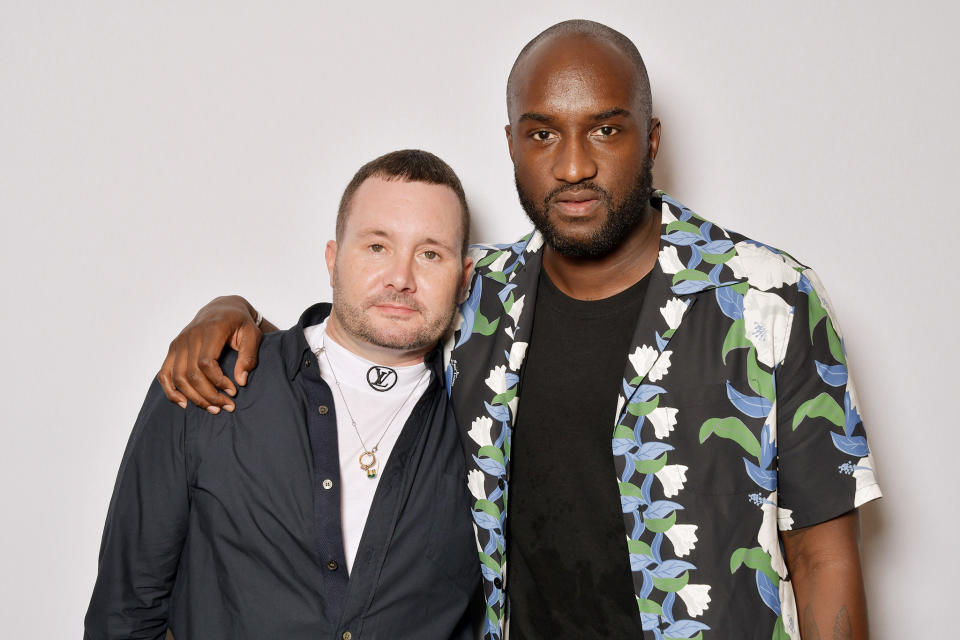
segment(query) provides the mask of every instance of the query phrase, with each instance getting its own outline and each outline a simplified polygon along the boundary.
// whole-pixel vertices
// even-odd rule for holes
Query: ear
[[[464,303],[469,295],[470,288],[469,285],[472,279],[474,271],[474,263],[471,257],[465,257],[463,263],[463,267],[459,295],[457,301],[458,305]]]
[[[334,273],[338,246],[335,240],[331,240],[327,242],[325,250],[325,261],[327,266],[330,282],[330,286],[333,287]]]
[[[661,134],[661,123],[659,119],[655,117],[652,117],[650,123],[649,132],[649,155],[651,160],[655,159],[658,151]]]
[[[511,125],[508,124],[504,127],[508,145],[509,154],[512,162],[514,159],[513,141]]]

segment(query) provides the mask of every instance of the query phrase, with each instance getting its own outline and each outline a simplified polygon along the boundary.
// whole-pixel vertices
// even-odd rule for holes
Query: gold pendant
[[[377,462],[374,452],[370,451],[364,451],[359,458],[359,462],[361,469],[367,472],[368,478],[372,479],[376,478],[377,472],[375,467]]]

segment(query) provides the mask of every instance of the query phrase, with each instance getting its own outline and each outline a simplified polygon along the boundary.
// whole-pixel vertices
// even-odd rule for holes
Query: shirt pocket
[[[675,448],[667,453],[667,465],[680,465],[662,473],[668,482],[672,479],[675,489],[682,481],[682,490],[708,496],[719,496],[754,492],[761,490],[752,474],[768,483],[776,478],[776,459],[769,460],[768,469],[761,469],[762,434],[765,418],[752,418],[741,413],[731,402],[726,383],[692,386],[673,390],[661,396],[658,408],[662,411],[655,419],[661,433],[672,426],[668,436],[661,441]]]

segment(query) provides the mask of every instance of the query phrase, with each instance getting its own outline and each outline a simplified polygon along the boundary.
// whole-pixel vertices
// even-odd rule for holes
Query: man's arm
[[[110,505],[101,544],[97,578],[84,624],[86,640],[141,639],[161,639],[167,628],[170,599],[188,526],[189,502],[185,451],[185,412],[168,403],[155,382],[148,393],[124,453]]]
[[[169,400],[185,408],[189,401],[216,414],[222,409],[232,412],[235,406],[231,397],[236,395],[236,387],[219,366],[218,360],[226,345],[239,352],[233,376],[239,385],[245,385],[248,373],[256,367],[258,349],[263,333],[270,333],[278,329],[265,319],[257,326],[255,309],[241,296],[222,296],[214,299],[200,310],[195,317],[171,343],[165,360],[157,376],[163,391]],[[228,394],[219,393],[218,389]]]
[[[786,563],[791,577],[797,605],[801,633],[803,640],[864,640],[868,638],[866,602],[861,569],[859,549],[859,515],[855,509],[834,519],[802,529],[781,532]]]

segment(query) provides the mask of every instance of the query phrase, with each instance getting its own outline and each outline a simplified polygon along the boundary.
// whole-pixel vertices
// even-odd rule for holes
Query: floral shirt
[[[777,532],[821,523],[880,496],[839,329],[818,275],[783,252],[716,226],[661,192],[657,193],[663,223],[660,250],[625,362],[616,416],[610,416],[611,450],[624,520],[623,561],[631,566],[638,611],[647,638],[799,638],[796,607]],[[512,244],[474,247],[476,270],[469,299],[461,306],[455,334],[445,350],[447,383],[461,427],[467,431],[468,485],[474,499],[473,514],[486,598],[486,638],[503,638],[507,621],[508,563],[505,540],[512,436],[516,415],[519,377],[529,341],[544,240],[535,232]]]

